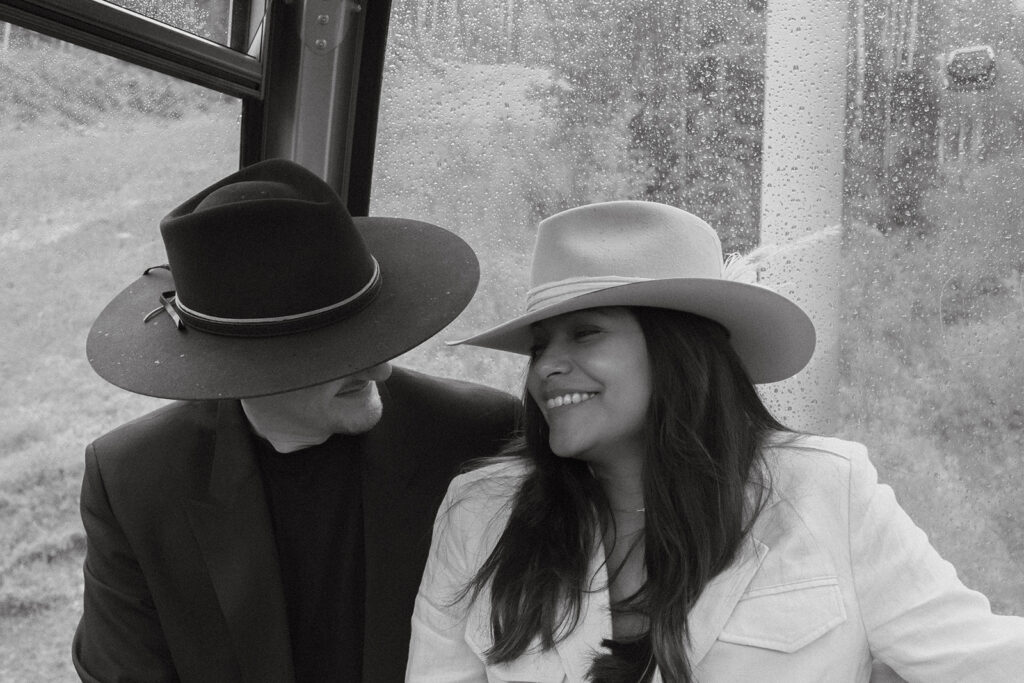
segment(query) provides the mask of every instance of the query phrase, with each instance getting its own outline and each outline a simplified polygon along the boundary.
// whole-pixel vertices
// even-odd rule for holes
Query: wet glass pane
[[[159,218],[195,191],[237,168],[240,101],[8,25],[0,24],[0,231],[0,513],[0,680],[73,680],[69,644],[80,612],[84,540],[78,509],[84,448],[93,438],[159,404],[112,387],[93,374],[84,355],[87,330],[102,308],[146,267],[166,261],[158,229]]]
[[[978,1],[885,3],[865,0],[859,6],[860,47],[853,71],[847,154],[846,278],[842,309],[841,388],[839,411],[846,432],[870,443],[904,504],[970,584],[988,593],[997,611],[1024,614],[1024,530],[1021,501],[1024,443],[1024,289],[1024,205],[1020,189],[1024,186],[1024,68],[1021,64],[1024,8],[1019,2]]]
[[[821,338],[814,368],[792,380],[765,388],[766,397],[788,423],[863,442],[903,505],[969,585],[987,593],[998,612],[1024,614],[1024,529],[1020,500],[1024,422],[1024,182],[1024,5],[996,0],[854,0],[837,15],[839,3],[639,0],[619,4],[533,0],[438,2],[395,0],[388,48],[371,213],[422,218],[457,231],[479,252],[483,276],[477,298],[442,338],[456,339],[522,311],[535,223],[564,208],[609,199],[652,199],[692,210],[718,229],[728,253],[771,243],[785,247],[768,268],[767,280],[812,308]],[[512,355],[472,348],[448,348],[437,340],[409,354],[408,363],[520,392],[525,363]],[[807,152],[826,131],[821,119],[836,127],[834,163]],[[821,59],[839,59],[836,69],[822,68]]]
[[[457,230],[481,256],[483,275],[480,292],[467,313],[447,333],[453,338],[519,310],[522,304],[535,225],[540,218],[582,203],[609,199],[644,198],[685,206],[714,222],[731,250],[748,249],[757,242],[760,183],[760,130],[763,82],[764,23],[762,10],[745,2],[711,3],[636,2],[621,6],[582,2],[416,2],[404,0],[394,4],[374,176],[373,213],[412,215]],[[519,391],[521,359],[481,350],[447,350],[435,344],[438,362],[469,366],[480,379]]]
[[[109,0],[110,3],[182,30],[218,43],[239,48],[231,42],[232,22],[238,22],[248,15],[248,7],[253,3],[248,0]]]

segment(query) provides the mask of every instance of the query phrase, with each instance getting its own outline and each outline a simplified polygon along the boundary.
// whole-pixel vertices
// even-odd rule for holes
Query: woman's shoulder
[[[764,444],[764,460],[768,496],[755,524],[754,534],[757,539],[773,548],[814,546],[838,543],[841,547],[848,543],[851,516],[861,501],[871,498],[876,491],[877,479],[864,446],[859,443],[836,438],[799,434],[779,434]]]
[[[770,461],[781,461],[795,466],[800,465],[809,467],[834,465],[838,464],[857,465],[868,460],[867,448],[861,443],[833,437],[799,433],[774,433],[767,438],[765,444],[765,457]]]
[[[782,494],[802,492],[812,489],[824,495],[832,495],[832,489],[836,489],[835,493],[848,492],[853,485],[870,483],[877,480],[877,474],[869,458],[867,448],[861,443],[833,437],[795,433],[781,433],[772,435],[766,442],[764,451],[765,461],[770,473],[772,488]]]
[[[455,477],[449,486],[446,501],[449,511],[455,511],[460,517],[472,519],[490,519],[503,508],[507,507],[533,466],[521,457],[495,457],[488,460],[486,464],[474,468]]]
[[[451,481],[450,490],[471,494],[490,485],[502,485],[509,484],[516,487],[532,469],[532,465],[525,458],[513,456],[501,456],[487,459],[484,463],[458,475]]]

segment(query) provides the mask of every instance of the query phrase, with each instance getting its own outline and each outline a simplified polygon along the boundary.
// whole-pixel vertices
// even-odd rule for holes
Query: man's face
[[[390,363],[384,363],[346,377],[319,385],[280,394],[242,400],[246,411],[257,430],[267,436],[271,433],[313,443],[325,440],[332,434],[359,434],[371,430],[379,421],[382,414],[382,406],[376,383],[386,380],[392,372]]]

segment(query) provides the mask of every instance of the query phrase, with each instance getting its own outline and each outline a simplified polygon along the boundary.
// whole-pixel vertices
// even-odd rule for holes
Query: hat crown
[[[339,197],[321,178],[294,162],[278,159],[258,163],[230,176],[178,206],[161,223],[161,231],[175,283],[177,302],[183,314],[195,316],[189,321],[209,332],[244,335],[289,333],[309,324],[327,324],[372,297],[377,265]]]
[[[544,220],[539,225],[531,277],[531,289],[527,304],[528,310],[549,305],[565,297],[577,296],[587,289],[596,289],[638,281],[679,278],[721,278],[723,265],[721,243],[715,231],[705,222],[696,216],[676,207],[645,201],[616,201],[588,205],[561,212]]]
[[[297,189],[288,183],[269,180],[244,180],[222,186],[205,195],[195,207],[195,211],[213,208],[219,206],[265,199],[301,199],[301,195]]]
[[[531,287],[569,278],[613,276],[652,279],[687,277],[720,278],[722,273],[722,249],[718,236],[708,224],[696,216],[676,207],[641,201],[618,201],[583,206],[556,214],[540,222],[534,256]]]

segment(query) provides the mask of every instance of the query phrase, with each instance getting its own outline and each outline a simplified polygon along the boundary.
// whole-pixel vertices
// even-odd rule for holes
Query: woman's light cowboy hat
[[[295,390],[350,375],[396,357],[439,332],[463,310],[475,291],[479,272],[477,259],[468,245],[453,233],[428,223],[400,218],[351,217],[336,193],[322,179],[296,163],[278,159],[254,164],[212,185],[173,210],[160,224],[169,265],[149,268],[106,307],[95,322],[87,340],[87,357],[98,374],[112,384],[140,394],[176,399],[246,398]]]
[[[696,314],[718,322],[727,329],[731,343],[753,382],[765,383],[783,380],[799,372],[811,358],[815,345],[815,329],[808,315],[793,301],[761,285],[726,278],[720,239],[714,230],[700,218],[675,207],[644,201],[618,201],[585,205],[553,215],[539,224],[525,314],[480,334],[454,342],[526,354],[532,344],[530,326],[541,320],[582,309],[611,306],[641,306],[671,309]]]

